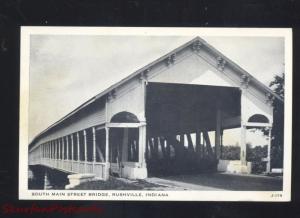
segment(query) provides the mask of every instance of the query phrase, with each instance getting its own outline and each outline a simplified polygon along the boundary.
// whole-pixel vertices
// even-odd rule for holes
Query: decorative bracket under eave
[[[225,66],[227,62],[226,61],[226,60],[219,56],[218,58],[217,56],[217,68],[222,71],[224,71]]]
[[[108,93],[108,97],[107,98],[108,102],[109,102],[116,98],[116,93],[114,89]]]
[[[150,71],[150,69],[146,69],[146,70],[140,73],[139,80],[141,83],[144,82],[145,82],[146,85],[148,82],[148,75]]]
[[[241,76],[241,87],[244,88],[248,88],[250,80],[250,77],[244,74]]]
[[[192,46],[192,50],[196,52],[199,52],[202,46],[202,43],[199,41],[197,41],[193,43]]]
[[[167,56],[166,62],[167,66],[171,66],[170,65],[175,63],[176,59],[176,53],[173,54],[168,57]]]

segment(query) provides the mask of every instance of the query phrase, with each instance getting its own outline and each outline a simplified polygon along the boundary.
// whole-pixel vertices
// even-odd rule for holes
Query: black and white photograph
[[[236,28],[169,28],[21,27],[20,139],[19,168],[19,199],[92,200],[124,200],[243,201],[290,201],[292,142],[291,144],[292,52],[292,29]]]

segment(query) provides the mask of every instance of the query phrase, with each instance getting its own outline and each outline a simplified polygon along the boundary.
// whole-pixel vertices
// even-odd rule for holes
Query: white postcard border
[[[20,110],[19,157],[19,199],[33,200],[130,200],[163,201],[291,201],[292,135],[292,29],[284,28],[144,28],[110,27],[21,27],[21,46],[20,83]],[[35,34],[43,35],[138,35],[145,36],[149,35],[162,36],[240,36],[256,37],[258,36],[279,37],[285,37],[285,88],[284,141],[284,164],[283,191],[122,191],[90,190],[86,191],[70,190],[28,190],[28,139],[28,126],[29,86],[29,70],[30,35],[37,35]],[[88,196],[97,194],[101,196]],[[156,195],[151,194],[156,192]],[[107,194],[109,196],[102,196]]]

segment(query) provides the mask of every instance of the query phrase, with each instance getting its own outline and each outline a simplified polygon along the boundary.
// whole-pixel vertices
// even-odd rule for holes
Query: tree
[[[273,114],[273,126],[271,136],[272,137],[271,144],[271,167],[274,168],[282,168],[283,166],[283,150],[284,136],[283,132],[284,128],[284,106],[283,102],[276,98],[275,98],[272,104],[274,109]],[[284,73],[280,74],[282,75],[275,75],[274,80],[270,82],[269,87],[278,95],[283,99],[284,99]],[[264,131],[265,134],[268,134],[268,131]]]
[[[284,82],[285,76],[283,72],[281,75],[276,75],[274,76],[274,80],[270,82],[269,87],[278,95],[283,98],[284,98]]]

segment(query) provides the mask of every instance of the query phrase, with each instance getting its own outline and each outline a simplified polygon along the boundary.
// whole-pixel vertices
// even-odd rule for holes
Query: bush
[[[247,145],[247,161],[253,162],[252,163],[252,172],[255,173],[261,173],[265,171],[266,171],[266,162],[263,162],[262,159],[263,158],[267,157],[267,145],[263,146],[257,146],[253,148],[250,147],[250,145]]]
[[[240,158],[240,147],[238,146],[223,146],[222,151],[222,155],[221,159],[230,160],[239,160]]]
[[[247,146],[247,151],[246,149],[247,157],[247,161],[252,162],[252,172],[255,173],[261,173],[265,171],[266,169],[266,162],[263,162],[262,159],[263,158],[267,157],[267,145],[263,146],[257,146],[252,148],[248,143]],[[240,158],[240,147],[238,146],[224,146],[222,150],[222,155],[221,159],[230,160],[239,160]]]

